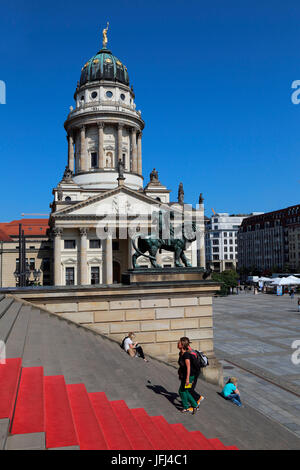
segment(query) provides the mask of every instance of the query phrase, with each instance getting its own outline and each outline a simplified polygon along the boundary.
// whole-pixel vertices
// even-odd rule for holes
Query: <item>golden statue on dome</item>
[[[109,25],[109,22],[107,22],[107,27],[103,29],[103,48],[106,48],[108,41],[107,37],[107,33]]]

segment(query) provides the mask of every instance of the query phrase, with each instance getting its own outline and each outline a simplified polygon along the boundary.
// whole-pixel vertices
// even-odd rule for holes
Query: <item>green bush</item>
[[[238,275],[236,271],[232,270],[227,270],[220,273],[216,273],[216,272],[212,273],[212,280],[221,283],[221,289],[219,293],[221,295],[228,295],[230,292],[230,288],[233,288],[238,286]]]

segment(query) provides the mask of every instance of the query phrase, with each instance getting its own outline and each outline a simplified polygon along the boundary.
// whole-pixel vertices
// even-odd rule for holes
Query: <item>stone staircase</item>
[[[217,387],[202,380],[198,381],[198,389],[206,398],[195,415],[180,414],[181,404],[177,391],[179,386],[177,372],[173,367],[153,359],[146,363],[138,358],[131,358],[115,343],[97,333],[10,296],[4,296],[0,294],[0,340],[5,341],[7,363],[0,366],[0,449],[87,448],[106,446],[122,449],[125,441],[134,449],[160,448],[168,435],[168,442],[162,446],[166,449],[195,448],[229,448],[233,445],[241,449],[299,449],[299,439],[283,428],[250,407],[240,409],[219,397]],[[153,434],[162,436],[157,442]],[[117,436],[121,429],[124,437]],[[132,433],[131,428],[142,431]]]
[[[2,449],[35,448],[55,449],[68,448],[86,450],[233,450],[237,447],[223,445],[219,439],[208,439],[199,431],[189,432],[181,423],[170,424],[161,416],[151,416],[142,408],[129,409],[124,400],[109,401],[104,392],[88,393],[84,384],[66,384],[64,376],[60,375],[50,376],[44,376],[42,367],[22,367],[22,358],[8,358],[5,364],[0,364],[0,419],[6,427],[6,435],[2,439]]]

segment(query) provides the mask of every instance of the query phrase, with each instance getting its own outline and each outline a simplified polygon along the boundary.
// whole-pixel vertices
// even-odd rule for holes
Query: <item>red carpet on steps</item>
[[[64,447],[79,445],[76,433],[65,381],[63,376],[46,376],[44,379],[45,407],[46,439],[46,448]]]
[[[21,358],[7,359],[6,364],[0,364],[0,419],[9,417],[11,434],[21,434],[45,432],[46,442],[46,448],[66,448],[72,446],[76,446],[83,450],[239,450],[234,446],[225,446],[217,439],[208,439],[199,431],[188,431],[181,423],[169,424],[163,416],[149,416],[143,408],[129,409],[123,400],[114,401],[110,402],[104,392],[88,393],[84,384],[72,384],[66,385],[64,376],[43,376],[43,367],[34,367],[22,368]]]
[[[22,368],[21,377],[16,404],[13,422],[12,431],[11,429],[12,434],[20,434],[41,432],[45,431],[44,415],[43,368],[41,367]]]
[[[21,368],[21,358],[17,358],[15,359],[6,359],[6,364],[0,364],[0,419],[8,418],[11,419],[13,412],[19,379]]]
[[[104,392],[100,392],[96,393],[90,393],[89,396],[93,406],[94,411],[101,426],[109,449],[114,450],[129,450],[133,449],[133,448],[120,423],[111,406]]]
[[[93,408],[84,384],[75,384],[73,385],[67,385],[67,390],[77,433],[79,441],[80,449],[85,450],[107,450],[108,448],[104,436],[94,412]]]
[[[150,442],[147,438],[142,428],[138,423],[124,401],[120,400],[121,401],[112,401],[111,405],[123,428],[134,450],[152,450],[154,449]]]
[[[144,432],[151,443],[156,450],[172,450],[171,446],[168,442],[167,437],[162,434],[153,422],[150,417],[142,407],[137,409],[132,409],[131,411],[133,415],[138,422],[141,427],[143,428]]]

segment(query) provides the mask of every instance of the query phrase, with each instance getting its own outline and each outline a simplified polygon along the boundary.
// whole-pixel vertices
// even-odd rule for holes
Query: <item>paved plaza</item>
[[[297,298],[291,300],[288,295],[280,297],[266,294],[240,293],[239,295],[224,297],[218,297],[214,299],[214,327],[215,349],[217,357],[223,363],[225,379],[230,376],[237,376],[239,380],[238,387],[244,402],[285,427],[300,437],[300,365],[293,364],[291,358],[295,350],[291,346],[294,340],[300,340],[300,314],[297,310]]]

